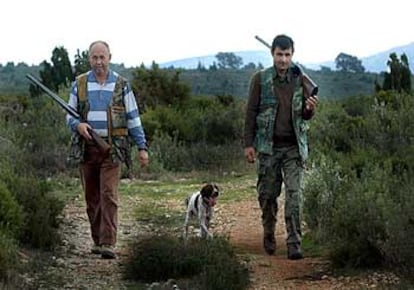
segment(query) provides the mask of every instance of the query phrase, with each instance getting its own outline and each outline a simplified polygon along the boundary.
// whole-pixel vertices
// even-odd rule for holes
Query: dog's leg
[[[213,235],[210,233],[209,228],[209,221],[206,213],[204,207],[203,210],[199,212],[199,218],[201,233],[201,237],[204,238],[213,238]]]
[[[188,230],[190,215],[190,210],[187,210],[185,218],[184,225],[183,236],[184,240],[187,240],[188,238]]]

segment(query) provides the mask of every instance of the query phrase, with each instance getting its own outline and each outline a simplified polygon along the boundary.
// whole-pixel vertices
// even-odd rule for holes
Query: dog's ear
[[[204,185],[201,190],[200,192],[203,197],[210,197],[212,194],[214,190],[214,186],[213,185],[209,183],[209,184]]]
[[[220,191],[219,187],[215,184],[213,184],[212,198],[213,197],[218,197],[220,193]]]

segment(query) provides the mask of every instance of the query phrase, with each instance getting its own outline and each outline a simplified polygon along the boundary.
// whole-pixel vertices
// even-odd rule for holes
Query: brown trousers
[[[80,173],[82,184],[84,190],[87,208],[87,213],[90,224],[91,235],[95,245],[115,245],[117,238],[118,210],[118,191],[121,168],[120,163],[114,163],[110,155],[102,156],[95,145],[86,145],[85,157],[83,162],[80,167]]]

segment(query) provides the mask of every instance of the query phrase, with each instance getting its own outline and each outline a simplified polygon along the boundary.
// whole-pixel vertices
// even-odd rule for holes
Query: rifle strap
[[[87,116],[89,109],[89,103],[87,97],[87,78],[88,74],[87,73],[83,73],[76,78],[77,80],[77,87],[78,103],[78,107],[77,109],[81,119],[81,121],[86,122],[87,120]]]

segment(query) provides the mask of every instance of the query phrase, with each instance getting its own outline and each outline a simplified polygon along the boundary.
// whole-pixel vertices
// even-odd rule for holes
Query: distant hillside
[[[403,46],[395,47],[383,52],[361,59],[363,64],[367,71],[377,72],[386,71],[388,67],[386,64],[389,59],[389,55],[394,52],[399,56],[404,53],[407,55],[410,67],[412,72],[414,71],[414,42]]]
[[[390,53],[395,52],[399,56],[404,53],[407,55],[411,70],[414,71],[414,42],[406,45],[395,47],[385,51],[366,57],[360,59],[368,72],[372,72],[379,73],[388,70],[387,63]],[[217,62],[215,55],[208,55],[199,57],[187,58],[168,62],[160,64],[161,67],[171,67],[189,69],[196,69],[199,63],[208,69],[214,62]],[[238,56],[243,58],[243,65],[251,63],[258,65],[260,63],[265,67],[271,65],[272,60],[268,51],[262,50],[257,51],[243,51],[233,52]],[[329,67],[333,70],[336,70],[335,59],[331,61],[316,63],[307,63],[303,64],[307,69],[319,70],[321,66]]]

